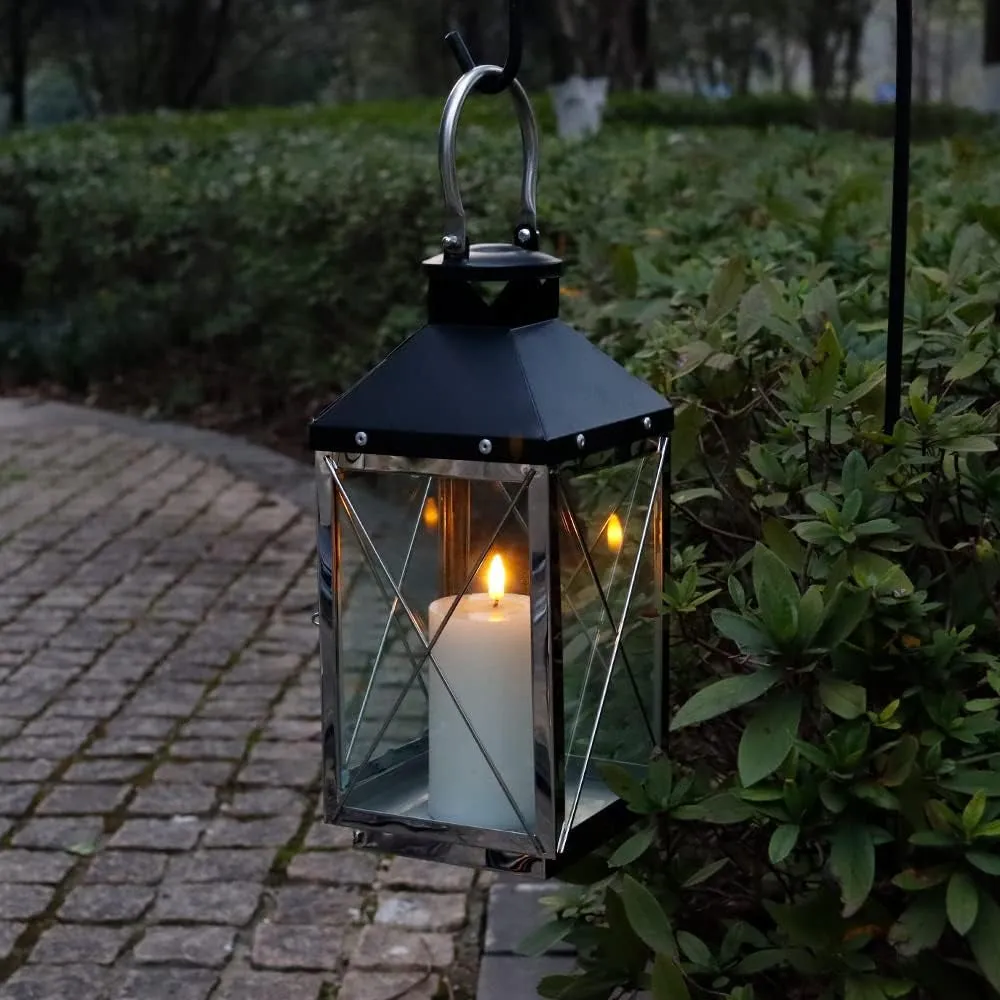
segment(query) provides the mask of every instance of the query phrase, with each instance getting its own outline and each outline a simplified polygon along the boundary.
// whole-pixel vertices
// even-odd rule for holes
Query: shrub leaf
[[[676,943],[669,919],[660,903],[647,888],[630,876],[625,874],[619,892],[630,924],[639,938],[658,955],[676,957],[678,953]]]
[[[740,740],[738,755],[738,769],[741,782],[746,788],[756,784],[772,774],[781,766],[791,749],[798,734],[803,704],[801,695],[798,691],[770,697],[749,721]]]
[[[782,672],[772,668],[762,668],[753,673],[725,678],[712,684],[693,695],[676,713],[670,727],[674,731],[708,721],[754,701],[774,687],[782,678]]]
[[[830,835],[831,849],[829,864],[831,872],[840,885],[844,917],[852,917],[864,905],[873,887],[875,874],[875,849],[871,834],[867,827],[857,822],[843,822]]]
[[[955,872],[948,883],[946,900],[948,920],[959,934],[965,936],[976,922],[979,909],[979,895],[977,887],[971,877],[966,872]]]

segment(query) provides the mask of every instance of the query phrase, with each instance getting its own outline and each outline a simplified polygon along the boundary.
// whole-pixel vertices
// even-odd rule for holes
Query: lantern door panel
[[[638,777],[661,742],[664,711],[662,587],[663,573],[663,523],[662,490],[667,444],[650,441],[641,455],[620,464],[561,473],[558,481],[559,551],[564,707],[565,798],[559,850],[564,849],[572,830],[615,802],[614,781],[608,766],[634,770]]]
[[[521,467],[509,478],[469,478],[405,468],[354,469],[328,456],[325,474],[331,495],[330,535],[332,591],[331,611],[338,627],[328,635],[337,648],[324,658],[324,719],[327,819],[368,828],[394,828],[494,848],[544,853],[538,830],[551,828],[548,785],[539,794],[536,762],[533,651],[548,630],[545,607],[535,629],[532,596],[532,552],[529,528],[531,485],[538,471]]]

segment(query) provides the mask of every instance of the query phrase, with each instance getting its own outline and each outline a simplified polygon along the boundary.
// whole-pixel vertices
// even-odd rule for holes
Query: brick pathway
[[[349,849],[349,834],[317,823],[319,679],[311,612],[316,604],[311,470],[287,459],[204,432],[148,425],[67,407],[0,400],[0,1000],[429,1000],[432,996],[474,997],[484,881],[472,872],[375,857]]]

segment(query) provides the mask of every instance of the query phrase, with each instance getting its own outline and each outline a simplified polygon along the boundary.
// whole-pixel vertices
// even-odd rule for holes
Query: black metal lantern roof
[[[456,264],[435,257],[424,265],[430,275],[428,324],[408,338],[380,364],[316,417],[310,426],[309,443],[314,450],[456,460],[481,460],[547,465],[670,432],[673,412],[666,400],[558,318],[559,279],[536,275],[558,273],[556,258],[511,247],[504,262],[497,246],[473,247],[468,258]],[[496,299],[487,303],[471,282],[511,278]]]
[[[428,276],[428,324],[409,338],[357,384],[318,415],[310,425],[309,443],[312,450],[418,458],[551,465],[595,452],[627,446],[640,439],[667,434],[673,426],[671,404],[559,319],[561,261],[539,251],[536,203],[538,128],[527,94],[516,80],[511,81],[524,147],[521,208],[513,243],[470,246],[456,172],[456,130],[463,103],[478,83],[501,73],[499,67],[480,66],[467,73],[455,86],[445,106],[439,136],[439,161],[448,218],[442,254],[423,263]],[[502,283],[500,293],[490,301],[479,292],[478,284]]]

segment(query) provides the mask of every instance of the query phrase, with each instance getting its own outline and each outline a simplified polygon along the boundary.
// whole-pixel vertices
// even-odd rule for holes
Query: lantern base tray
[[[513,871],[546,879],[629,824],[623,805],[597,774],[596,762],[592,762],[583,785],[569,838],[570,852],[558,856],[554,850],[555,832],[542,830],[540,825],[530,835],[521,830],[495,830],[441,822],[431,817],[428,810],[427,756],[423,753],[359,783],[338,810],[335,803],[327,802],[327,821],[355,829],[355,845],[421,859],[501,871]],[[579,783],[583,759],[574,758],[567,762],[566,788],[574,790],[566,807],[568,812]]]

